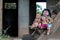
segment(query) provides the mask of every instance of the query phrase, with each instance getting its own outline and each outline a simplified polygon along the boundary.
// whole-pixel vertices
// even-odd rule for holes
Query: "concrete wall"
[[[18,9],[18,22],[19,34],[18,34],[20,38],[23,34],[27,34],[28,33],[28,29],[29,19],[29,0],[19,0]]]
[[[2,33],[2,0],[0,0],[0,33]]]
[[[47,6],[48,8],[52,6],[55,6],[57,4],[58,0],[47,0]]]

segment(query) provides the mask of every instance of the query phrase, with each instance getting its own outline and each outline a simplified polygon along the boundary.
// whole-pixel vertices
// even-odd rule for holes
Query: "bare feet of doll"
[[[50,35],[50,33],[47,33],[47,35]]]

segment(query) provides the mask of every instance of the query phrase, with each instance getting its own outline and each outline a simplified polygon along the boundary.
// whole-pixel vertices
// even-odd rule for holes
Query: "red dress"
[[[42,24],[42,21],[44,20],[40,19],[41,23],[41,27],[43,28],[47,28],[48,26],[48,24]],[[45,21],[48,22],[48,20]]]

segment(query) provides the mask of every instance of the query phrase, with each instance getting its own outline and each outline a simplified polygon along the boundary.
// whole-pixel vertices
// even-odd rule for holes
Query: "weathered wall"
[[[18,10],[18,21],[19,25],[18,23],[19,34],[18,34],[20,38],[22,35],[23,35],[28,33],[28,29],[29,19],[29,0],[19,0],[19,2],[18,7],[19,5]]]
[[[2,0],[0,0],[0,31],[2,34]]]

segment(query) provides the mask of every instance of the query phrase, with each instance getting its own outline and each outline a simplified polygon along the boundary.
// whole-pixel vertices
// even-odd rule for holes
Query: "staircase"
[[[60,11],[55,18],[53,23],[53,27],[51,28],[51,33],[52,33],[51,35],[47,36],[47,35],[44,35],[44,33],[42,33],[42,35],[37,40],[50,40],[49,38],[53,36],[55,32],[55,33],[59,35],[59,32],[57,32],[57,30],[59,31],[58,29],[60,25]],[[55,38],[57,35],[54,36]],[[57,33],[56,32],[57,32]],[[53,35],[52,35],[53,34]]]

